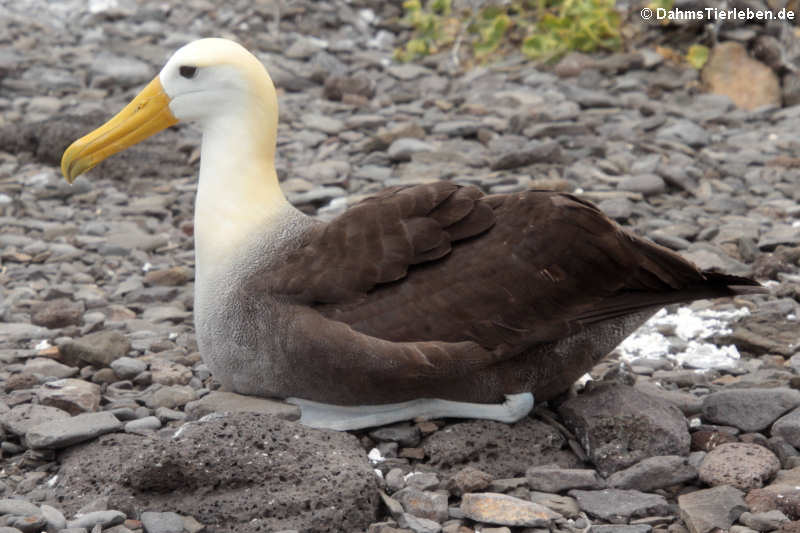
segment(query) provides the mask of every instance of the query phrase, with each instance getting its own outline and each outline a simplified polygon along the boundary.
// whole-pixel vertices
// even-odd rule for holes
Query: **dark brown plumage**
[[[436,391],[446,398],[473,401],[500,401],[502,394],[532,391],[539,401],[561,391],[661,306],[671,303],[732,295],[758,285],[749,279],[701,271],[675,253],[624,231],[590,203],[571,195],[547,191],[529,191],[517,194],[484,196],[478,189],[439,181],[433,184],[390,189],[358,204],[333,221],[311,227],[281,266],[261,274],[262,289],[294,306],[308,328],[322,338],[343,338],[353,345],[336,356],[344,368],[355,368],[365,373],[357,395],[376,398],[375,403],[404,400]],[[553,354],[579,339],[582,353]],[[323,401],[359,402],[344,391],[336,398]],[[313,341],[296,352],[318,353]],[[367,352],[381,359],[370,365]]]

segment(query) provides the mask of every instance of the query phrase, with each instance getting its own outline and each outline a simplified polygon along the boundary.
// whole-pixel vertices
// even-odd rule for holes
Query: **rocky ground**
[[[686,34],[651,27],[631,52],[601,57],[570,56],[554,69],[539,70],[519,56],[464,71],[447,52],[410,65],[391,62],[392,49],[404,39],[395,2],[235,1],[221,7],[203,0],[172,4],[145,0],[0,1],[0,336],[0,532],[195,532],[199,531],[542,532],[706,533],[716,528],[744,533],[800,530],[800,140],[800,108],[793,83],[791,27],[750,25],[714,29],[727,44],[718,69],[702,75],[655,52],[656,41]],[[694,304],[692,310],[728,312],[730,324],[707,338],[707,347],[728,347],[727,365],[697,365],[685,356],[693,342],[671,325],[655,327],[668,344],[665,357],[622,357],[620,350],[598,366],[585,390],[536,408],[532,416],[512,426],[487,421],[422,421],[349,434],[303,428],[292,406],[220,392],[197,352],[192,323],[193,262],[192,215],[200,136],[192,126],[180,125],[104,163],[68,187],[57,166],[64,148],[123,106],[181,44],[203,35],[236,37],[264,61],[280,91],[279,172],[286,195],[304,210],[328,218],[369,193],[390,185],[449,179],[499,193],[541,187],[574,192],[593,201],[623,225],[685,255],[702,267],[755,276],[769,287],[770,295]],[[727,92],[728,96],[701,93],[702,84]],[[756,64],[744,54],[746,44],[762,62]]]

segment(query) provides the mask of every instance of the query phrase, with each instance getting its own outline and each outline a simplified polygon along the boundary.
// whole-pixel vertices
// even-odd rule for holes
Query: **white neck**
[[[269,227],[272,217],[279,216],[284,209],[290,206],[281,192],[274,166],[275,131],[259,112],[260,106],[252,107],[242,106],[242,112],[230,112],[218,115],[203,124],[200,173],[195,210],[195,241],[196,265],[199,275],[223,266],[232,259],[240,259],[245,247]]]

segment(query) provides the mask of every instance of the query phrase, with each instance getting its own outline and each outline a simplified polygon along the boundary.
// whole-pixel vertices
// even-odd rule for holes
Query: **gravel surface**
[[[447,52],[410,65],[390,60],[404,38],[397,2],[234,1],[222,7],[203,0],[174,4],[144,0],[24,0],[0,5],[0,532],[365,531],[519,532],[591,530],[604,533],[800,531],[800,252],[800,106],[737,109],[729,96],[701,93],[698,72],[665,59],[651,47],[606,57],[569,56],[554,69],[542,70],[514,54],[490,65],[462,70]],[[695,304],[680,313],[712,312],[728,318],[702,342],[725,351],[720,363],[700,364],[687,355],[695,339],[666,319],[649,330],[667,344],[659,358],[619,351],[596,367],[584,391],[536,408],[531,417],[512,426],[486,421],[421,421],[347,435],[298,427],[296,407],[220,392],[197,352],[193,326],[193,205],[201,137],[192,125],[179,125],[105,162],[69,187],[57,168],[63,148],[120,109],[182,44],[206,35],[236,38],[263,59],[279,89],[280,115],[277,168],[287,197],[304,211],[328,218],[383,187],[448,179],[496,193],[545,188],[578,193],[630,229],[683,254],[701,267],[757,277],[771,294]],[[762,50],[775,30],[753,25],[720,33]],[[787,65],[767,63],[784,82],[782,99],[792,104]]]

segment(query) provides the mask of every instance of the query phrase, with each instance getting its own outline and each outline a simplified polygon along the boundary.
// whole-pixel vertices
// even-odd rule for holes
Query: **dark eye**
[[[180,75],[185,78],[190,79],[194,77],[198,68],[194,66],[181,66],[179,70]]]

